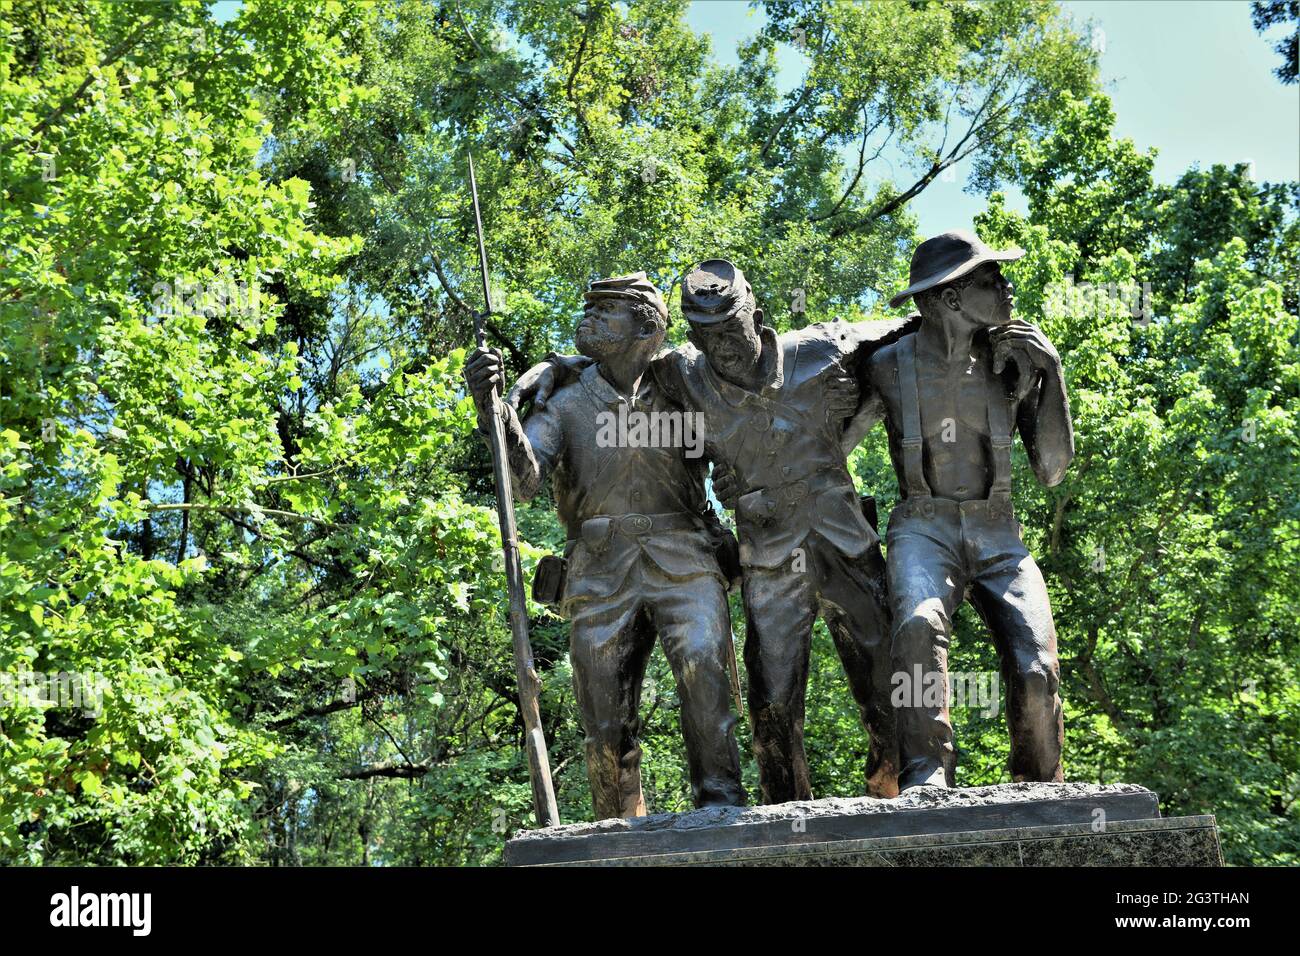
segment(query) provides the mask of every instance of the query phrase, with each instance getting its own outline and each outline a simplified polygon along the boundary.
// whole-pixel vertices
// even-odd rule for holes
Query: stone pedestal
[[[1023,783],[953,790],[918,788],[894,800],[835,798],[747,808],[717,808],[521,831],[505,845],[505,862],[511,866],[584,865],[866,866],[1223,866],[1214,816],[1161,818],[1155,793],[1134,785],[1051,784]]]

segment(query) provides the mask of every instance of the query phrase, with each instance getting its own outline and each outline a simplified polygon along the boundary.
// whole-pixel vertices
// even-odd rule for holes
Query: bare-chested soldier
[[[947,658],[954,614],[967,594],[994,636],[1008,692],[1011,774],[1014,781],[1060,781],[1063,731],[1055,628],[1042,575],[1025,546],[1011,503],[1011,434],[1018,429],[1037,478],[1049,487],[1060,482],[1073,456],[1073,435],[1059,354],[1038,327],[1012,317],[1013,289],[997,263],[1020,258],[1022,250],[993,251],[971,232],[949,232],[920,243],[913,257],[909,287],[890,300],[895,307],[913,296],[922,318],[920,329],[875,352],[868,361],[868,380],[883,404],[891,455],[903,497],[891,515],[887,535],[887,570],[893,614],[893,663],[897,685],[906,690],[897,715],[901,757],[900,790],[919,785],[952,786],[956,760],[947,705]],[[941,686],[939,701],[924,691]]]

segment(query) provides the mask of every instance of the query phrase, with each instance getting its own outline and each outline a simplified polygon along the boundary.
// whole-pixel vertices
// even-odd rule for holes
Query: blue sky
[[[1253,29],[1247,0],[1093,0],[1061,4],[1080,23],[1091,22],[1098,33],[1102,79],[1116,111],[1116,135],[1131,138],[1139,148],[1158,147],[1155,177],[1170,182],[1193,164],[1254,162],[1257,180],[1274,182],[1300,180],[1300,86],[1283,86],[1272,73],[1280,59],[1271,47],[1282,29],[1263,37]],[[741,0],[694,0],[686,19],[696,31],[711,33],[718,61],[735,64],[737,44],[761,28],[765,16]],[[959,167],[954,182],[936,181],[910,205],[926,236],[952,228],[971,228],[973,216],[985,207],[984,197],[967,195],[962,189],[968,170]],[[807,61],[800,52],[788,47],[778,53],[778,86],[786,91],[798,85]],[[1011,206],[1023,209],[1023,198],[1012,194]]]

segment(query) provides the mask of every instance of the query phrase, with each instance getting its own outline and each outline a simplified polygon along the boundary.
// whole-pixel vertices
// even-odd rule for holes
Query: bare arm
[[[904,319],[893,319],[831,323],[825,326],[834,337],[835,344],[841,353],[841,364],[846,371],[856,377],[865,397],[868,390],[869,362],[877,350],[916,330],[920,322],[920,314],[913,314]]]
[[[875,389],[871,387],[870,391],[864,391],[864,400],[855,414],[847,421],[844,433],[841,439],[841,448],[846,458],[869,432],[874,425],[885,417],[886,409],[883,399]]]
[[[553,393],[576,380],[595,360],[582,355],[566,355],[551,353],[541,362],[535,365],[522,375],[508,394],[506,402],[517,411],[526,403],[531,402],[534,409],[543,409]],[[680,364],[681,360],[680,349],[662,352],[652,360],[651,367],[658,382],[675,401],[679,401],[682,393]]]
[[[1020,373],[1017,412],[1017,422],[1033,471],[1043,484],[1051,488],[1062,480],[1074,454],[1073,431],[1061,360],[1055,348],[1038,328],[1026,322],[1018,321],[995,331],[994,336],[994,373],[1000,372],[1008,361],[1015,363]]]
[[[1074,437],[1067,395],[1059,368],[1055,372],[1044,373],[1026,397],[1018,404],[1017,422],[1031,465],[1040,482],[1049,487],[1060,483],[1074,455]]]
[[[552,393],[575,380],[588,365],[592,364],[592,359],[579,355],[570,356],[550,353],[545,360],[535,365],[518,378],[505,401],[517,411],[526,403],[531,402],[535,410],[544,408]]]

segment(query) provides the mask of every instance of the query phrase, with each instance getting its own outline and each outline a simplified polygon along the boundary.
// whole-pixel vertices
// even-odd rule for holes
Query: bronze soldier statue
[[[662,345],[669,315],[663,297],[643,273],[592,282],[574,339],[580,351],[594,361],[575,381],[558,389],[521,423],[516,410],[503,402],[510,468],[517,497],[527,501],[551,476],[558,515],[568,531],[565,578],[558,597],[560,612],[571,620],[570,649],[576,695],[586,734],[587,767],[596,818],[645,815],[640,778],[639,709],[644,672],[657,634],[676,679],[695,806],[744,805],[728,670],[732,639],[725,580],[714,552],[716,518],[704,492],[706,460],[683,425],[682,413],[646,370]],[[466,364],[466,379],[482,416],[493,388],[504,378],[500,353],[478,348]],[[660,423],[675,438],[654,440],[647,423]]]
[[[908,288],[891,298],[891,307],[914,297],[921,318],[919,330],[872,354],[867,365],[872,392],[882,398],[891,456],[902,493],[887,529],[888,580],[892,603],[894,668],[907,690],[897,716],[902,760],[901,789],[920,785],[953,786],[955,758],[947,701],[947,659],[953,616],[967,594],[988,627],[1002,662],[1011,745],[1010,770],[1014,781],[1060,781],[1063,731],[1056,635],[1043,576],[1024,544],[1011,501],[1011,439],[1018,429],[1037,478],[1050,487],[1060,482],[1073,456],[1073,434],[1059,354],[1038,327],[1012,318],[1013,288],[997,264],[1021,257],[1023,250],[993,251],[972,233],[954,231],[926,240],[914,251]],[[940,685],[938,700],[924,695],[922,686]]]
[[[890,626],[883,561],[876,532],[865,515],[844,458],[863,432],[848,426],[865,402],[866,362],[873,350],[911,328],[906,321],[821,324],[780,335],[767,325],[742,272],[727,260],[713,259],[691,270],[683,280],[682,304],[691,344],[657,358],[653,367],[659,384],[685,407],[703,413],[717,496],[737,513],[747,626],[745,648],[754,747],[765,804],[812,798],[802,735],[812,626],[819,615],[827,623],[870,738],[866,792],[877,797],[896,796],[899,759],[890,694]],[[529,371],[510,399],[516,403],[535,395],[543,402],[556,381],[571,375],[574,365],[559,359]]]

